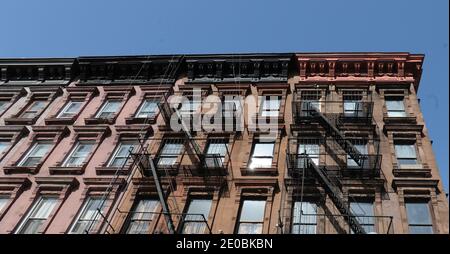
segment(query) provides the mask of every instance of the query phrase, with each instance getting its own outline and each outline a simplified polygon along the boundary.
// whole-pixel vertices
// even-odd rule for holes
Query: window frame
[[[397,164],[401,167],[405,167],[417,165],[421,165],[420,160],[418,155],[419,153],[417,145],[417,142],[413,140],[394,140],[394,153],[396,160]],[[414,148],[415,157],[399,157],[397,151],[397,146],[413,146]],[[415,161],[415,163],[406,163],[408,164],[401,163],[401,161]]]
[[[119,99],[106,99],[103,103],[102,105],[95,115],[94,118],[101,119],[113,119],[119,112],[121,108],[122,101]],[[104,110],[109,103],[110,103],[113,102],[117,103],[117,108],[115,112],[105,112],[112,115],[109,116],[107,117],[100,117],[101,114],[105,113]]]
[[[69,154],[67,155],[62,164],[62,167],[80,167],[88,161],[90,156],[95,148],[97,144],[96,144],[95,140],[78,140],[75,145],[76,146],[73,146]],[[68,162],[72,157],[75,154],[76,150],[83,144],[87,144],[91,145],[90,151],[86,154],[84,158],[82,163],[78,165],[68,165]],[[81,157],[76,157],[79,158]]]
[[[129,145],[134,146],[132,150],[134,151],[138,145],[137,143],[130,140],[122,140],[118,142],[114,150],[114,151],[108,160],[107,164],[105,165],[108,167],[121,168],[125,166],[130,161],[127,161],[128,155],[125,157],[120,157],[125,159],[125,162],[120,166],[114,166],[113,163],[117,158],[118,152],[119,154],[120,148],[124,145]]]
[[[84,105],[84,103],[85,102],[81,101],[71,99],[67,101],[64,107],[56,116],[56,118],[61,119],[70,119],[78,115],[81,111]],[[74,112],[73,115],[64,117],[61,115],[69,113],[65,111],[70,107],[70,105],[74,103],[78,103],[79,104],[79,108],[78,108],[77,112]]]
[[[434,234],[435,233],[433,220],[432,215],[432,211],[429,200],[421,199],[408,199],[410,200],[405,200],[405,205],[406,217],[408,224],[408,233],[411,234],[425,234],[423,233],[412,233],[411,231],[411,227],[426,227],[430,229],[430,234]],[[428,217],[429,223],[410,223],[410,217],[408,211],[408,204],[421,204],[425,206],[426,206],[428,213]]]
[[[85,212],[88,207],[90,201],[97,199],[102,200],[102,196],[87,196],[84,201],[81,208],[78,213],[75,220],[74,220],[69,228],[68,233],[69,234],[78,234],[72,231],[74,230],[74,229],[80,221],[80,220],[82,216]],[[98,224],[100,221],[100,217],[98,213],[98,208],[100,207],[97,207],[94,212],[95,214],[94,216],[95,220],[91,219],[87,220],[83,219],[82,221],[94,221],[91,230],[96,228],[97,226],[98,228]],[[107,203],[105,200],[100,208],[103,214],[108,207]],[[86,232],[86,227],[83,232],[81,234],[87,233]]]
[[[406,109],[405,99],[404,96],[385,96],[386,115],[387,115],[388,118],[392,118],[407,117],[408,115]],[[403,106],[403,110],[399,109],[390,110],[388,105],[388,101],[401,101],[401,105]],[[390,112],[397,113],[402,113],[399,115],[390,115]]]
[[[152,224],[154,224],[157,220],[157,214],[156,216],[157,211],[161,208],[161,204],[160,204],[158,199],[157,198],[147,197],[142,197],[135,199],[132,210],[129,215],[125,224],[123,231],[126,234],[144,234],[149,233],[152,228]],[[153,211],[145,211],[148,212],[152,212],[152,213],[149,219],[143,219],[141,218],[137,219],[133,219],[134,215],[137,213],[137,209],[139,206],[139,204],[144,200],[156,202],[156,206],[155,204]],[[148,226],[147,227],[146,232],[139,231],[131,233],[130,232],[132,225],[135,221],[140,222],[148,222]],[[138,212],[141,213],[143,212]]]
[[[54,212],[54,210],[58,207],[59,203],[59,198],[56,196],[47,195],[43,196],[39,196],[31,206],[25,217],[24,217],[19,225],[19,227],[15,230],[15,234],[24,234],[23,229],[24,231],[25,227],[30,220],[34,220],[43,221],[39,228],[37,232],[33,232],[32,234],[36,234],[40,233],[40,229],[51,216]],[[52,208],[49,212],[46,218],[31,218],[33,213],[38,212],[39,212],[38,208],[42,208],[40,206],[44,199],[52,199],[54,203]]]
[[[255,138],[253,142],[253,143],[249,160],[248,164],[248,168],[251,170],[259,169],[260,168],[264,168],[264,169],[273,167],[273,162],[275,155],[275,145],[277,144],[276,140],[270,141],[266,141],[262,140],[259,138]],[[263,155],[259,156],[255,156],[255,149],[257,145],[258,144],[272,144],[272,156],[267,156]],[[271,164],[266,167],[261,167],[260,165],[252,167],[253,159],[255,158],[260,159],[258,158],[267,159],[271,158]]]
[[[301,227],[304,226],[308,227],[310,226],[314,226],[314,230],[313,233],[302,233],[304,234],[317,234],[318,224],[319,217],[317,212],[318,206],[317,202],[312,201],[308,200],[298,201],[300,200],[294,200],[292,207],[292,214],[291,229],[290,233],[293,234],[303,234],[300,232],[302,232]],[[307,213],[302,215],[303,216],[309,216],[313,217],[315,221],[314,223],[308,222],[302,222],[302,217],[300,217],[298,222],[295,222],[296,215],[295,214],[296,204],[299,203],[308,203],[309,205],[313,205],[313,209],[315,209],[316,213],[317,214],[313,215]],[[294,232],[294,227],[297,225],[299,229],[298,233]]]
[[[158,102],[160,101],[156,98],[144,98],[140,106],[136,112],[134,116],[134,118],[146,119],[147,118],[155,118],[159,113]],[[144,117],[139,116],[144,108],[144,106],[150,101],[154,103],[155,103],[155,110],[152,115],[148,116],[148,115]]]
[[[185,207],[185,215],[186,215],[183,219],[180,229],[181,234],[204,234],[205,232],[209,227],[208,223],[209,219],[209,215],[211,214],[213,206],[213,197],[190,197],[188,203]],[[194,201],[199,201],[197,200],[208,201],[209,201],[209,208],[208,212],[203,214],[204,216],[205,221],[204,221],[200,219],[190,219],[189,212]],[[185,232],[186,226],[191,223],[194,223],[203,224],[204,226],[202,230],[204,232],[187,233]],[[198,213],[195,213],[198,217]],[[191,217],[195,217],[197,216],[193,216]]]
[[[245,234],[243,233],[239,233],[240,231],[241,225],[244,224],[261,225],[261,232],[256,234],[262,234],[263,234],[264,230],[264,222],[265,218],[266,208],[268,202],[266,199],[256,198],[250,199],[252,198],[244,198],[240,203],[239,211],[236,228],[235,229],[235,233],[238,234]],[[242,212],[244,208],[244,205],[246,201],[255,201],[264,202],[263,208],[261,221],[242,221]],[[251,234],[255,234],[256,233],[253,233]]]
[[[42,164],[43,159],[47,156],[54,145],[52,142],[48,141],[35,141],[32,146],[28,149],[25,155],[23,156],[22,157],[17,164],[17,166],[22,167],[37,167],[41,162]],[[42,157],[40,157],[39,162],[35,165],[24,165],[25,161],[29,159],[30,155],[35,149],[38,145],[42,145],[49,145],[49,147],[48,149]]]

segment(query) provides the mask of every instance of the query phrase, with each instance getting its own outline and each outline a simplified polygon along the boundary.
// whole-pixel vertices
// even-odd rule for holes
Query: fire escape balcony
[[[329,119],[334,120],[332,122],[336,127],[346,123],[365,124],[371,124],[373,113],[373,102],[369,101],[316,101],[294,100],[292,105],[293,111],[294,123],[299,124],[303,122],[317,119],[320,116],[316,113],[319,112]]]

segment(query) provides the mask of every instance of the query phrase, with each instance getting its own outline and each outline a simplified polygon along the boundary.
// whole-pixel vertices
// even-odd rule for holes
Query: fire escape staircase
[[[315,173],[318,179],[324,187],[330,198],[336,207],[343,216],[346,221],[349,225],[353,232],[357,234],[364,234],[366,233],[364,229],[350,209],[347,202],[345,202],[343,198],[343,194],[337,186],[333,182],[328,175],[326,167],[318,167],[308,156],[306,161],[307,165],[306,169],[311,170]]]
[[[364,234],[366,233],[364,229],[350,209],[347,202],[343,198],[343,194],[339,187],[331,180],[326,167],[320,167],[313,162],[311,158],[306,155],[306,162],[307,164],[305,168],[313,171],[319,181],[324,187],[330,198],[336,207],[342,215],[354,233],[359,234]],[[341,148],[348,154],[351,159],[353,159],[358,166],[362,166],[364,162],[364,157],[353,145],[339,130],[336,126],[337,124],[333,124],[331,120],[309,103],[307,105],[307,118],[312,118],[317,119],[320,124],[325,128],[327,135],[332,137]],[[334,119],[337,123],[338,119]]]

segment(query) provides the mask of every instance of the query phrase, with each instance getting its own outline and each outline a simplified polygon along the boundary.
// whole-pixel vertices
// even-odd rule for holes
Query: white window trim
[[[112,167],[111,165],[112,163],[115,159],[121,147],[126,144],[135,145],[137,144],[130,142],[119,142],[115,149],[114,153],[113,154],[110,158],[107,164],[108,167]],[[134,146],[133,151],[135,148]]]
[[[17,165],[19,166],[23,166],[23,164],[27,159],[30,155],[33,150],[35,149],[38,144],[49,144],[51,143],[39,142],[35,142],[31,149],[28,150],[25,156],[23,156],[23,157]],[[45,158],[45,154],[41,159],[41,161],[44,156]],[[46,155],[48,152],[47,150]]]
[[[43,201],[44,197],[42,196],[40,196],[32,205],[32,207],[24,218],[20,224],[20,225],[14,233],[17,234],[21,231],[30,218],[31,214],[35,211],[40,203],[41,202]],[[48,196],[44,198],[49,198],[57,199],[57,197],[49,196]],[[54,208],[55,210],[56,204],[55,206],[50,213],[50,214],[53,213]],[[48,220],[49,216],[45,219]]]
[[[74,228],[77,224],[81,216],[85,211],[86,210],[90,200],[97,198],[101,199],[102,198],[89,196],[85,199],[82,209],[79,212],[76,218],[77,219],[73,221],[72,225],[71,225],[68,233],[71,234],[76,234],[72,232]],[[98,211],[96,210],[97,215],[93,217],[97,220],[95,220],[94,224],[99,221],[100,215],[98,215]],[[100,208],[102,211],[103,213],[103,209],[105,208],[106,201]]]
[[[156,99],[144,99],[139,109],[135,115],[136,118],[148,118],[146,117],[139,117],[139,116],[141,113],[144,107],[147,103],[156,103],[156,108],[154,116],[151,117],[153,117],[157,115],[159,110],[158,108],[157,101]]]
[[[120,101],[118,100],[106,100],[103,104],[101,108],[97,113],[95,117],[95,118],[99,118],[100,116],[103,112],[103,111],[108,104],[112,102],[118,102],[120,105]],[[114,112],[114,114],[117,114],[117,112]]]
[[[82,103],[80,104],[84,103],[80,101],[74,101],[70,100],[61,111],[57,116],[57,118],[68,118],[66,117],[61,117],[62,114],[67,113],[66,111],[72,103]],[[76,113],[79,113],[79,109],[78,112]]]
[[[64,166],[62,167],[68,167],[67,164],[69,160],[81,144],[85,144],[84,143],[93,145],[96,143],[92,141],[79,142],[81,141],[77,142],[76,146],[72,148],[72,150],[68,156],[67,155],[62,165]],[[86,162],[86,158],[87,160],[89,153],[84,159],[82,163],[82,164]],[[93,151],[88,152],[90,153]],[[68,166],[71,167],[73,166]]]

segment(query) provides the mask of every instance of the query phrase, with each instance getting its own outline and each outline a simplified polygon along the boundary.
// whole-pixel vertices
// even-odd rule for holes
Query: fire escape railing
[[[379,154],[373,155],[362,154],[341,131],[340,127],[347,123],[371,125],[372,117],[373,103],[361,101],[343,102],[322,101],[294,100],[293,103],[294,128],[310,123],[315,122],[321,125],[325,129],[326,136],[330,137],[341,149],[344,153],[340,152],[336,149],[330,149],[325,156],[331,155],[335,157],[343,156],[352,161],[355,165],[343,165],[335,162],[334,166],[320,164],[320,155],[309,155],[302,151],[296,150],[293,154],[289,150],[289,144],[287,157],[288,173],[292,178],[305,177],[311,177],[316,179],[322,184],[333,203],[354,233],[366,233],[364,229],[350,210],[347,203],[343,198],[343,194],[337,183],[342,176],[349,176],[349,173],[368,173],[369,176],[376,177],[379,173],[381,162],[381,158]]]

